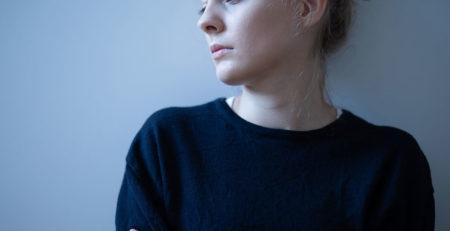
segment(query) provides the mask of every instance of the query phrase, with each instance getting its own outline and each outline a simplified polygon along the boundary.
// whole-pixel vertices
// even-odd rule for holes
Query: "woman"
[[[126,159],[126,166],[117,204],[116,219],[117,230],[366,230],[434,230],[434,193],[429,166],[425,156],[415,139],[407,132],[397,128],[372,124],[349,111],[332,106],[324,90],[326,59],[344,43],[353,13],[351,0],[210,0],[204,3],[198,25],[203,32],[210,47],[218,78],[227,85],[242,85],[242,93],[235,97],[219,98],[203,104],[190,107],[171,107],[158,110],[148,118],[133,140]]]

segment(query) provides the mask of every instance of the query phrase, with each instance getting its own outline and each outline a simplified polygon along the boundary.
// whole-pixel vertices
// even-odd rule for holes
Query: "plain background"
[[[213,64],[203,35],[196,25],[200,1],[86,0],[68,1],[46,0],[34,1],[14,0],[0,0],[0,230],[75,230],[114,230],[115,207],[124,167],[125,156],[133,137],[148,116],[158,109],[170,106],[188,106],[203,103],[219,97],[235,95],[240,88],[223,85],[216,77]],[[358,0],[358,12],[349,42],[330,63],[328,86],[334,104],[348,109],[372,123],[394,126],[408,131],[416,138],[427,157],[431,167],[436,201],[436,230],[450,230],[450,220],[446,218],[450,212],[450,139],[448,133],[450,126],[450,53],[449,0],[373,0],[369,2]]]

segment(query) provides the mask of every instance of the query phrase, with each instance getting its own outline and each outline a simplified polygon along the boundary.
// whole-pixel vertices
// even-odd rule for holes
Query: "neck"
[[[242,92],[240,95],[236,96],[233,102],[232,109],[242,118],[250,122],[264,127],[291,130],[305,131],[317,129],[325,126],[335,120],[337,116],[337,111],[333,106],[329,104],[327,96],[323,90],[323,72],[317,75],[310,73],[303,72],[301,78],[285,78],[286,85],[282,81],[278,81],[278,85],[273,85],[265,91],[264,88],[257,85],[243,85]]]

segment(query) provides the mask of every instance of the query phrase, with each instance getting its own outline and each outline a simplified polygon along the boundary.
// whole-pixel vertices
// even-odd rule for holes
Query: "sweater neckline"
[[[250,122],[244,119],[234,112],[231,108],[226,101],[226,97],[220,97],[215,100],[216,108],[220,111],[225,120],[230,123],[234,126],[244,128],[246,133],[251,133],[264,136],[279,137],[286,139],[293,138],[315,136],[320,135],[331,136],[335,135],[338,130],[352,117],[352,113],[344,108],[340,107],[342,111],[341,115],[336,119],[324,126],[316,129],[301,131],[295,130],[291,130],[275,128],[271,128],[258,125]]]

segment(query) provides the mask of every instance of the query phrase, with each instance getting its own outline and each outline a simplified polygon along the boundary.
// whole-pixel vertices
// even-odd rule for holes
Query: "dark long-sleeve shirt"
[[[415,139],[407,132],[398,128],[372,124],[343,108],[340,118],[321,128],[307,131],[295,131],[263,127],[249,122],[238,116],[225,101],[224,96],[200,105],[185,107],[170,107],[158,110],[149,116],[135,136],[126,157],[123,179],[118,197],[115,221],[117,230],[124,231],[134,228],[140,231],[157,230],[299,230],[307,231],[348,230],[360,231],[365,230],[428,231],[434,230],[434,192],[429,165],[425,156]]]

